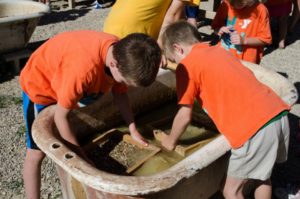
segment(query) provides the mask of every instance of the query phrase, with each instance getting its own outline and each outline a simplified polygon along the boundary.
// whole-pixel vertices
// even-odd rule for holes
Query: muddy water
[[[169,168],[184,158],[205,145],[206,143],[199,146],[189,151],[188,152],[185,157],[181,156],[177,152],[173,151],[170,152],[163,149],[158,153],[149,159],[138,168],[131,173],[126,173],[126,169],[134,165],[148,155],[152,150],[143,149],[128,143],[122,141],[122,135],[114,135],[104,142],[99,144],[90,151],[88,152],[89,156],[95,163],[96,167],[102,170],[117,174],[126,175],[145,176],[154,174]],[[152,144],[161,148],[160,142],[156,141],[152,133],[154,129],[159,129],[169,133],[171,128],[173,119],[177,109],[175,103],[171,103],[163,106],[146,114],[138,116],[137,122],[140,133]],[[202,126],[200,121],[193,121],[189,126],[178,142],[182,146],[186,147],[196,142],[218,136],[218,134]],[[124,125],[115,128],[124,133],[128,133],[128,128]]]

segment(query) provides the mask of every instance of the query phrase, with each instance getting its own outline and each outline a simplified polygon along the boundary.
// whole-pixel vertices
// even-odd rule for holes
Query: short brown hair
[[[155,79],[158,72],[161,59],[161,50],[156,41],[149,36],[145,34],[141,33],[134,33],[129,35],[117,42],[114,46],[112,53],[118,64],[119,69],[120,73],[124,76],[124,78],[132,81],[138,86],[146,87],[153,83]]]
[[[187,22],[182,20],[180,20],[166,27],[166,28],[162,36],[162,43],[165,53],[168,53],[173,52],[173,44],[178,43],[183,43],[187,44],[192,45],[201,41],[201,37],[200,34],[196,28]]]

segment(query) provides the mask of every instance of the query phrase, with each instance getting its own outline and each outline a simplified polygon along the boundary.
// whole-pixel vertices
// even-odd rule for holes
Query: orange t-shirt
[[[74,31],[62,33],[50,39],[37,49],[31,56],[21,73],[20,78],[21,87],[34,103],[45,105],[57,103],[68,109],[75,108],[79,100],[86,95],[97,95],[101,93],[106,93],[111,90],[122,93],[127,91],[127,86],[118,83],[110,76],[105,73],[105,61],[107,53],[109,47],[119,39],[111,34],[94,31],[85,30],[81,31]]]
[[[269,15],[266,7],[261,3],[257,3],[250,7],[246,7],[239,10],[235,9],[225,0],[221,4],[217,11],[216,15],[212,23],[212,29],[216,30],[224,26],[233,26],[234,30],[236,30],[241,37],[256,38],[268,44],[271,44],[272,40],[271,32],[270,28]],[[230,42],[228,37],[221,37],[220,45],[231,52],[240,59],[254,63],[259,64],[261,59],[263,55],[263,46],[234,45]]]
[[[239,60],[222,48],[215,46],[210,47],[206,44],[196,44],[188,55],[179,65],[176,71],[177,87],[178,103],[182,105],[193,105],[195,98],[212,119],[221,133],[227,138],[233,148],[237,148],[241,146],[259,130],[262,126],[279,113],[290,108],[289,106],[282,101],[280,97],[275,94],[271,89],[258,81],[250,70],[241,64]]]

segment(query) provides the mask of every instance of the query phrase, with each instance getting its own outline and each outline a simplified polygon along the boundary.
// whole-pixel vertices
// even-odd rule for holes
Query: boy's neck
[[[113,49],[113,45],[111,45],[108,49],[106,56],[106,58],[104,62],[105,63],[105,67],[104,68],[105,74],[111,77],[113,77],[112,73],[111,73],[109,65],[110,65],[113,60],[113,55],[112,53]]]
[[[104,62],[106,67],[108,67],[111,63],[113,60],[113,52],[112,54],[113,50],[113,45],[112,45],[108,48],[107,52],[105,62]]]

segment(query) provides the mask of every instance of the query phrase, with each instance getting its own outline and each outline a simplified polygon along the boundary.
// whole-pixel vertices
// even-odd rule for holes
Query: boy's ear
[[[173,47],[175,51],[180,53],[181,55],[183,53],[183,49],[180,44],[175,43],[174,42]]]
[[[112,59],[109,64],[111,66],[109,67],[114,67],[118,68],[118,64],[116,60],[114,59]]]

